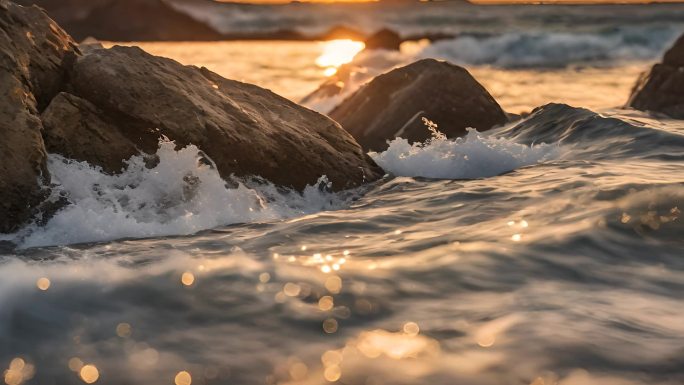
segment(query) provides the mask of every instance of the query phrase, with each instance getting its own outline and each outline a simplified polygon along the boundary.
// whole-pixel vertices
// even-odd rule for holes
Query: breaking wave
[[[440,134],[424,143],[410,144],[406,139],[398,138],[390,142],[389,148],[381,153],[370,153],[373,160],[385,170],[396,176],[421,177],[440,179],[474,179],[499,175],[522,167],[536,164],[557,157],[560,151],[557,146],[544,144],[535,146],[528,146],[516,143],[506,138],[497,138],[486,136],[473,129],[468,129],[468,133],[464,138],[448,139]]]
[[[621,28],[598,34],[594,32],[589,33],[536,31],[516,32],[490,36],[464,36],[448,40],[439,41],[427,47],[420,53],[420,57],[431,57],[444,59],[467,65],[487,65],[506,68],[561,68],[569,65],[588,64],[608,65],[617,62],[644,60],[655,60],[671,43],[681,30],[665,26],[664,28]]]
[[[257,180],[224,180],[196,146],[192,145],[176,151],[174,142],[162,141],[156,154],[159,163],[149,169],[144,156],[135,156],[128,160],[125,171],[118,175],[109,175],[85,162],[70,160],[58,155],[49,154],[48,165],[54,187],[51,197],[52,201],[67,200],[69,204],[53,216],[44,226],[32,225],[11,236],[10,240],[24,248],[30,247],[104,241],[123,238],[142,238],[158,236],[190,234],[228,224],[275,220],[340,207],[344,201],[342,195],[331,193],[320,186],[328,183],[323,176],[315,186],[309,186],[301,193],[276,187],[269,182]]]

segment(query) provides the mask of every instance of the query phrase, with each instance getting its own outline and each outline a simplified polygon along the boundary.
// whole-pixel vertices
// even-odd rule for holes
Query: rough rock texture
[[[35,4],[45,8],[73,37],[79,41],[88,37],[112,41],[210,41],[223,39],[223,35],[218,32],[211,27],[174,8],[164,0],[44,0],[20,0],[24,5]]]
[[[662,63],[655,64],[649,72],[642,75],[635,86],[628,102],[628,106],[639,110],[660,112],[675,118],[684,119],[684,34],[676,42],[672,48],[666,52]]]
[[[35,7],[25,8],[4,0],[0,0],[0,86],[0,232],[11,231],[34,215],[44,195],[39,182],[46,181],[48,176],[45,164],[46,155],[41,135],[42,125],[38,112],[52,97],[60,87],[64,77],[65,62],[72,61],[77,51],[75,44],[43,11]]]
[[[415,142],[423,141],[430,137],[430,131],[423,125],[422,118],[426,117],[439,125],[439,130],[449,137],[459,137],[466,133],[465,128],[472,127],[482,131],[507,122],[505,113],[493,98],[465,69],[451,64],[430,59],[425,59],[379,76],[350,96],[331,112],[330,116],[341,124],[366,150],[381,151],[387,148],[387,141],[399,137]]]
[[[375,33],[365,40],[365,49],[373,50],[374,49],[380,49],[393,50],[398,51],[402,42],[402,39],[398,33],[389,29],[381,29]]]
[[[101,166],[106,172],[113,173],[120,172],[124,165],[124,160],[140,152],[135,143],[122,134],[116,126],[110,122],[103,120],[105,114],[90,102],[67,93],[61,93],[55,97],[41,116],[44,128],[43,136],[47,151],[51,153],[56,153],[75,160],[84,161]]]
[[[363,154],[355,140],[336,123],[324,116],[304,108],[267,90],[251,85],[225,79],[207,69],[181,65],[173,60],[150,55],[138,48],[116,46],[107,50],[95,50],[79,59],[74,66],[70,83],[72,92],[105,112],[105,119],[117,127],[121,133],[145,152],[152,153],[156,150],[159,136],[164,135],[181,146],[194,143],[215,162],[222,176],[259,175],[277,184],[298,189],[313,183],[322,175],[326,174],[336,190],[357,186],[380,175],[379,169]],[[85,159],[97,165],[101,159]]]
[[[162,135],[174,140],[179,147],[194,143],[213,160],[223,177],[260,175],[278,185],[298,189],[316,182],[320,176],[327,175],[335,190],[353,187],[378,178],[383,174],[350,135],[332,120],[259,87],[225,79],[207,69],[181,65],[173,60],[152,56],[137,48],[115,47],[107,50],[91,45],[83,54],[73,40],[37,7],[27,8],[0,0],[0,232],[12,232],[22,225],[60,206],[45,199],[50,192],[46,155],[48,151],[96,165],[111,173],[120,172],[124,160],[138,153],[155,153]]]

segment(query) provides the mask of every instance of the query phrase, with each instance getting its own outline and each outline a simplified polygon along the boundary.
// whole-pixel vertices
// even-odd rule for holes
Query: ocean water
[[[204,65],[226,76],[251,81],[297,99],[314,89],[336,66],[351,60],[358,73],[344,88],[350,93],[374,74],[420,57],[433,56],[464,64],[511,112],[532,111],[523,120],[482,133],[471,130],[466,137],[450,141],[435,131],[432,139],[420,146],[394,139],[386,152],[370,154],[389,174],[383,179],[349,192],[326,193],[324,176],[302,194],[277,188],[258,178],[224,181],[194,146],[175,151],[172,143],[160,141],[158,165],[149,170],[140,156],[131,158],[125,173],[112,177],[89,165],[49,155],[55,199],[65,196],[73,203],[42,225],[30,225],[14,234],[0,235],[0,371],[6,384],[281,384],[416,385],[420,384],[621,385],[684,384],[684,172],[684,122],[621,108],[638,73],[656,61],[678,32],[679,6],[615,8],[616,17],[607,19],[594,8],[543,8],[536,17],[528,8],[467,8],[489,22],[481,28],[511,28],[502,15],[516,20],[517,29],[479,38],[474,46],[464,40],[409,44],[399,53],[355,53],[344,48],[332,66],[319,60],[330,43],[235,42],[215,43],[148,43],[143,48],[189,64]],[[400,22],[418,27],[428,24],[451,26],[456,16],[441,11],[442,15],[413,14]],[[627,43],[602,47],[593,54],[578,39],[605,41],[606,36]],[[623,31],[646,26],[666,33],[627,38]],[[572,42],[563,49],[539,48],[538,41]],[[600,36],[597,30],[614,23],[625,27]],[[262,8],[238,7],[253,18],[264,13]],[[324,110],[336,100],[317,100],[312,107]],[[306,12],[289,14],[301,21]],[[556,28],[556,35],[538,33]]]

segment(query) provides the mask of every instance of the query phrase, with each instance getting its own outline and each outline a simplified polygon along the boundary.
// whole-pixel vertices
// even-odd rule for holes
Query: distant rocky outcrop
[[[311,40],[337,40],[346,39],[359,41],[363,41],[366,37],[365,33],[356,29],[342,25],[334,26],[322,34],[310,36]]]
[[[330,116],[341,124],[366,150],[381,151],[387,149],[387,142],[399,136],[413,142],[421,142],[429,138],[431,134],[422,121],[423,116],[438,124],[439,130],[449,137],[460,137],[466,133],[466,128],[471,127],[484,131],[508,121],[505,113],[491,95],[464,68],[432,59],[424,59],[404,67],[398,68],[377,77],[354,93],[330,112]]]
[[[160,137],[165,136],[181,147],[192,143],[210,157],[223,177],[258,175],[282,186],[300,190],[308,184],[314,184],[320,176],[326,175],[335,190],[354,187],[378,178],[383,174],[351,136],[332,120],[259,87],[226,79],[206,69],[182,65],[172,60],[153,56],[138,48],[122,47],[107,49],[92,47],[84,53],[78,49],[72,39],[36,7],[26,8],[0,0],[0,25],[4,34],[0,34],[0,198],[0,232],[9,232],[37,216],[49,190],[50,177],[46,165],[46,151],[102,167],[105,172],[115,173],[121,171],[126,158],[139,153],[155,154]]]
[[[28,5],[35,4],[44,8],[77,40],[93,37],[101,40],[120,41],[210,41],[224,39],[223,35],[206,24],[174,8],[164,0],[58,0],[18,0],[21,4]]]
[[[678,119],[684,119],[684,36],[683,34],[665,54],[662,63],[655,64],[648,73],[644,73],[637,82],[628,101],[628,106],[639,110],[659,112]]]
[[[365,41],[365,49],[371,50],[376,49],[394,50],[396,51],[400,50],[402,39],[400,35],[394,31],[386,28],[378,31],[369,37]]]

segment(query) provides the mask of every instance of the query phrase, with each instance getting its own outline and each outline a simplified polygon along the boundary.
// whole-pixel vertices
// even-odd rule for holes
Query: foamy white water
[[[516,143],[506,138],[497,138],[484,135],[471,128],[464,138],[448,139],[443,136],[436,136],[424,143],[409,143],[406,139],[398,138],[391,141],[388,149],[383,152],[370,154],[374,161],[386,171],[396,176],[421,177],[441,179],[474,179],[494,176],[517,169],[521,167],[533,165],[556,158],[561,151],[557,146],[544,144],[528,146]]]
[[[136,238],[187,234],[228,224],[278,220],[287,217],[340,207],[344,199],[340,196],[320,190],[317,185],[308,187],[301,193],[280,190],[268,182],[254,183],[248,188],[242,180],[224,181],[208,159],[193,144],[176,151],[174,142],[162,141],[157,153],[158,165],[148,169],[144,156],[135,156],[128,160],[125,172],[117,175],[106,174],[99,168],[51,154],[48,161],[48,168],[52,177],[52,183],[58,186],[53,193],[53,199],[64,197],[71,203],[60,211],[43,226],[32,225],[18,232],[12,239],[25,248],[30,247],[100,241],[132,237]],[[323,175],[319,183],[326,183]]]

